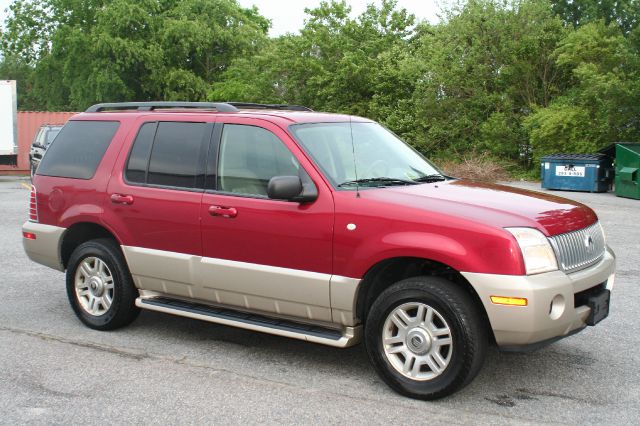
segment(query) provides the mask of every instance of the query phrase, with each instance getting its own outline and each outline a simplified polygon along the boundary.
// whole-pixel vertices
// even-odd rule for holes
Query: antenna
[[[356,198],[360,198],[359,188],[356,157],[355,152],[355,146],[353,134],[352,121],[352,116],[349,116],[350,135],[351,139],[352,150],[354,166],[354,170],[356,186]]]

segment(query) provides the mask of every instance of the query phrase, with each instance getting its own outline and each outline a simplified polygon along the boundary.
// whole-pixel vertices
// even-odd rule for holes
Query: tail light
[[[32,184],[30,196],[29,211],[29,220],[33,222],[38,222],[38,215],[37,202],[36,189]]]

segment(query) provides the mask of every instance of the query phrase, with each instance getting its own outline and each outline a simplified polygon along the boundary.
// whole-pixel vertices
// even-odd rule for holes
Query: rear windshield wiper
[[[411,180],[405,180],[396,178],[384,177],[377,177],[375,178],[366,178],[348,181],[343,182],[338,185],[338,187],[361,184],[372,183],[381,183],[395,185],[413,185],[418,182]]]
[[[414,178],[414,182],[426,183],[444,181],[448,179],[444,176],[440,174],[429,174],[431,175],[427,175],[419,177],[415,179]]]

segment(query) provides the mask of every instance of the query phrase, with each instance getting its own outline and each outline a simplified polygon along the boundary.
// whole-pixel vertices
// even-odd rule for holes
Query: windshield
[[[290,130],[323,171],[335,187],[351,190],[357,186],[373,187],[414,184],[444,180],[442,174],[421,155],[379,124],[372,122],[341,122],[337,123],[319,123],[291,125]]]
[[[45,145],[46,146],[48,147],[58,134],[60,132],[60,128],[51,128],[48,133],[47,131]]]

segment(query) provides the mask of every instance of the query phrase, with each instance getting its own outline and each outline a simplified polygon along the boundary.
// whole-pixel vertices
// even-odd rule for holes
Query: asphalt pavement
[[[585,203],[596,210],[604,226],[608,242],[618,256],[618,266],[610,316],[598,325],[530,354],[505,354],[491,348],[482,371],[473,383],[455,395],[435,402],[416,401],[397,395],[379,379],[369,364],[362,344],[348,349],[339,349],[146,311],[130,326],[113,332],[99,332],[86,328],[77,320],[67,302],[63,274],[29,261],[22,249],[20,227],[26,217],[28,206],[28,180],[0,176],[0,424],[259,424],[500,424],[638,424],[640,417],[640,340],[638,279],[640,275],[640,200],[621,199],[612,194],[561,192],[555,193]],[[516,186],[538,189],[537,183],[511,183]]]

